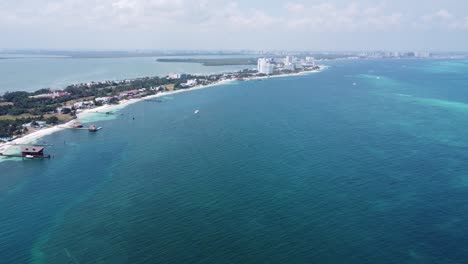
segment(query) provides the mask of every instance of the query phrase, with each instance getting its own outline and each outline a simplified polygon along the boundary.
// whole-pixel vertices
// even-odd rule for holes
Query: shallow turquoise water
[[[77,131],[65,131],[46,137],[45,141],[56,144],[48,150],[56,156],[53,160],[40,162],[0,162],[1,179],[0,208],[0,263],[464,263],[468,255],[465,223],[468,219],[468,118],[468,76],[464,73],[445,71],[437,73],[426,71],[432,61],[401,61],[337,62],[320,74],[239,83],[174,95],[162,103],[138,103],[123,109],[115,119],[94,122],[105,128],[96,134]]]
[[[43,88],[50,88],[57,89],[66,87],[67,85],[86,82],[109,80],[121,80],[125,79],[152,76],[164,76],[170,73],[183,73],[204,74],[231,71],[255,67],[253,66],[222,66],[206,67],[200,64],[192,63],[165,63],[157,62],[156,58],[150,57],[122,58],[82,58],[38,57],[24,57],[26,58],[4,59],[0,59],[0,94],[9,91],[15,91],[19,90],[32,91]]]

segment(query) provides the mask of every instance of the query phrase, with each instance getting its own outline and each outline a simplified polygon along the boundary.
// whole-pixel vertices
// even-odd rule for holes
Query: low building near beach
[[[46,126],[47,125],[46,121],[32,121],[34,122],[27,123],[22,125],[23,128],[42,128]]]
[[[40,128],[42,128],[46,126],[47,124],[47,122],[45,121],[36,121],[37,126]]]
[[[189,81],[188,79],[186,83],[182,83],[181,86],[184,87],[192,87],[197,85],[198,84],[198,80],[196,79],[190,79]]]
[[[93,99],[97,102],[99,102],[103,104],[108,104],[110,102],[111,98],[112,97],[100,97]]]
[[[165,88],[162,86],[159,86],[155,87],[151,87],[150,90],[153,91],[160,92],[165,91]]]
[[[139,94],[141,92],[138,90],[128,90],[130,91],[125,91],[120,93],[119,96],[119,98],[123,98],[127,97],[131,98]]]
[[[187,77],[187,74],[182,73],[180,74],[172,73],[168,75],[168,79],[182,79]]]
[[[73,108],[77,109],[81,109],[83,106],[83,102],[77,102],[73,104]]]
[[[64,114],[68,114],[72,112],[72,108],[74,107],[71,106],[64,106],[66,107],[61,107],[57,108],[57,112]]]
[[[187,85],[192,86],[194,86],[198,84],[198,80],[196,79],[191,79],[187,81]]]
[[[93,107],[95,104],[93,101],[84,101],[83,104],[84,107],[87,108]]]
[[[29,156],[36,157],[44,157],[44,147],[34,146],[24,146],[22,147],[21,148],[21,152],[23,157]]]
[[[33,96],[30,96],[30,98],[36,98],[34,99],[43,98],[51,98],[53,99],[70,95],[70,93],[61,91],[54,91],[54,92],[46,94],[42,94]]]
[[[81,102],[77,102],[73,104],[73,108],[77,109],[81,109],[90,108],[94,106],[95,105],[93,101],[85,101]]]
[[[25,123],[27,124],[22,124],[23,129],[24,128],[28,128],[32,127],[31,123]]]

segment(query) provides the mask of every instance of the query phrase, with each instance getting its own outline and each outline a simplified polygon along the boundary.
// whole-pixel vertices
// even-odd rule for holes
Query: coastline
[[[143,101],[148,99],[162,97],[179,93],[203,89],[213,87],[238,81],[238,80],[233,79],[219,81],[208,85],[200,85],[187,89],[182,89],[174,91],[163,92],[153,95],[125,100],[120,101],[119,104],[113,105],[105,105],[90,109],[87,109],[77,115],[77,118],[62,124],[57,125],[39,130],[27,135],[20,137],[9,142],[0,144],[0,153],[9,154],[9,150],[22,144],[32,144],[42,138],[60,131],[70,128],[72,123],[76,121],[87,117],[95,113],[106,112],[127,107],[129,105]],[[291,77],[317,73],[318,73],[329,67],[320,65],[320,70],[305,71],[297,73],[269,76],[255,77],[245,78],[244,81],[248,81],[273,78],[287,77]],[[0,156],[0,161],[7,159]]]

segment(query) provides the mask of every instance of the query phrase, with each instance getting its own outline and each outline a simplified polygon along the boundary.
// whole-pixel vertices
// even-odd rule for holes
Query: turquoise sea
[[[90,121],[105,128],[94,135],[84,131],[63,131],[43,139],[54,146],[47,149],[55,158],[43,161],[8,161],[0,163],[0,263],[334,263],[465,263],[468,258],[468,114],[468,61],[397,60],[329,62],[329,69],[317,74],[235,83],[166,97],[162,103],[141,102],[123,109],[110,120],[97,115]]]

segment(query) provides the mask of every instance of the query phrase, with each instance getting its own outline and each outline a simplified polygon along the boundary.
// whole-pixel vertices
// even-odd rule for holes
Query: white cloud
[[[421,15],[422,9],[411,9],[400,7],[384,0],[373,2],[369,1],[365,4],[361,1],[341,3],[322,0],[313,1],[295,0],[276,6],[265,0],[263,5],[254,0],[252,5],[246,0],[0,0],[0,34],[7,32],[19,32],[30,35],[30,40],[34,41],[43,34],[44,42],[50,41],[55,35],[61,38],[69,38],[69,42],[80,43],[93,39],[96,43],[105,42],[119,43],[127,41],[133,43],[135,38],[147,39],[157,43],[164,41],[171,44],[190,45],[194,42],[207,43],[207,38],[220,42],[231,44],[231,38],[248,46],[258,43],[286,43],[281,45],[292,45],[291,38],[297,43],[315,43],[318,39],[333,35],[340,36],[344,34],[375,36],[375,33],[389,33],[413,35],[413,31],[425,32],[425,30],[437,28],[442,32],[447,29],[454,31],[468,30],[468,14],[448,8],[433,8],[434,12]],[[130,36],[125,40],[120,37],[121,33]],[[190,43],[184,44],[188,38]]]
[[[398,27],[403,17],[403,13],[395,12],[388,13],[384,7],[380,5],[369,7],[362,6],[356,3],[351,3],[347,5],[343,6],[327,3],[312,5],[297,5],[289,2],[287,9],[295,14],[286,20],[289,29],[294,30],[300,29],[310,31],[320,32],[327,31],[357,31],[380,30]]]
[[[421,16],[419,20],[414,23],[414,27],[418,29],[440,29],[459,30],[468,29],[465,25],[466,23],[466,18],[460,18],[456,16],[447,10],[445,9],[440,9],[440,10]]]
[[[290,2],[285,5],[286,10],[292,13],[299,13],[304,11],[305,10],[305,6],[303,4],[297,3],[292,3]]]
[[[250,29],[248,30],[257,29],[262,29],[272,25],[278,22],[278,19],[268,15],[262,11],[256,10],[251,10],[244,13],[238,13],[232,14],[228,16],[228,24],[231,28],[238,29]]]
[[[89,29],[112,30],[121,27],[139,29],[149,29],[156,30],[169,27],[180,29],[200,28],[214,30],[221,30],[228,28],[235,30],[243,29],[245,30],[262,29],[275,25],[277,30],[295,30],[318,31],[331,30],[338,31],[342,30],[346,31],[376,29],[383,29],[387,26],[398,26],[402,17],[401,13],[387,13],[382,5],[370,6],[364,6],[353,3],[341,6],[329,3],[313,4],[306,4],[290,2],[285,5],[287,11],[276,16],[263,9],[246,8],[235,2],[228,2],[224,0],[35,0],[23,0],[17,4],[4,8],[5,12],[0,12],[0,21],[3,25],[56,28],[67,27]]]
[[[443,21],[447,21],[453,19],[454,16],[451,13],[444,9],[442,9],[433,13],[424,15],[422,16],[422,20],[426,22]]]

